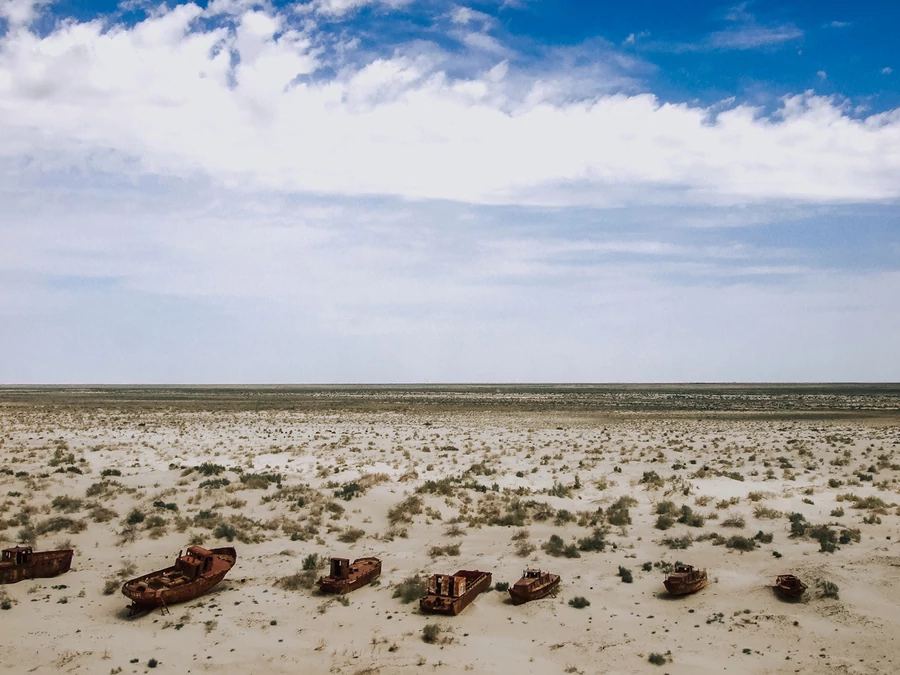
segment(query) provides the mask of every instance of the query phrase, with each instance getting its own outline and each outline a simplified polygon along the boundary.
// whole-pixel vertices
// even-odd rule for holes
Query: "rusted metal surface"
[[[668,592],[673,595],[683,595],[696,592],[705,587],[708,583],[708,575],[705,569],[699,570],[690,565],[682,564],[677,564],[672,572],[666,578],[664,582],[665,587]]]
[[[526,569],[521,577],[513,586],[509,587],[508,591],[514,604],[518,604],[545,597],[556,590],[560,583],[559,575],[541,571],[540,569]]]
[[[52,577],[65,573],[70,569],[74,551],[69,549],[40,552],[35,552],[30,546],[17,546],[0,551],[0,584],[10,584],[26,579]]]
[[[364,557],[356,560],[351,564],[348,558],[331,558],[329,575],[319,578],[318,583],[321,592],[344,594],[357,589],[369,583],[379,577],[381,570],[381,560],[374,557]]]
[[[475,570],[459,570],[453,575],[436,574],[431,576],[428,581],[426,593],[420,600],[420,611],[427,613],[435,613],[457,615],[475,599],[481,592],[485,591],[491,586],[492,573]]]
[[[222,580],[234,565],[236,560],[236,550],[232,547],[208,549],[198,546],[190,546],[185,553],[177,556],[174,565],[136,578],[125,582],[122,588],[122,593],[132,600],[132,611],[152,609],[193,599],[207,592]]]
[[[776,576],[776,582],[773,588],[777,595],[784,599],[791,600],[797,600],[801,598],[807,589],[807,587],[797,576],[790,574],[784,574]]]

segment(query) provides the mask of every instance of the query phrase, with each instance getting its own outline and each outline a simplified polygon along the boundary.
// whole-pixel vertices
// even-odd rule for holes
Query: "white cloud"
[[[36,17],[41,7],[48,5],[53,0],[0,0],[0,19],[5,19],[10,27],[15,29],[29,25]]]
[[[322,14],[334,17],[341,17],[356,11],[366,6],[372,6],[390,9],[397,9],[409,4],[413,0],[313,0],[309,7]]]
[[[889,75],[893,73],[893,69],[891,67],[887,66],[881,69],[881,73],[885,75]]]
[[[487,203],[609,204],[656,200],[734,202],[774,199],[824,201],[895,199],[900,193],[900,115],[895,111],[861,119],[848,116],[840,102],[806,93],[786,98],[777,117],[763,117],[758,110],[742,105],[716,112],[701,106],[663,103],[650,94],[599,94],[585,100],[560,87],[568,73],[545,73],[524,91],[508,87],[513,74],[494,69],[466,78],[452,78],[432,59],[402,53],[320,77],[323,64],[314,28],[292,29],[280,14],[248,10],[235,18],[234,27],[201,28],[195,21],[202,9],[182,4],[129,28],[68,21],[43,37],[19,30],[0,39],[0,157],[27,159],[38,166],[102,167],[117,157],[139,170],[174,175],[205,174],[228,185],[340,194],[381,194]]]
[[[5,281],[0,300],[0,381],[536,381],[897,379],[896,334],[900,327],[900,274],[885,269],[852,273],[808,266],[808,251],[773,251],[731,239],[744,231],[702,232],[694,242],[667,226],[680,212],[667,208],[667,220],[645,235],[629,234],[619,211],[592,214],[609,220],[606,234],[594,225],[576,236],[563,230],[574,214],[544,210],[535,227],[527,211],[401,201],[302,199],[275,193],[248,194],[195,183],[145,180],[133,185],[117,176],[92,177],[83,184],[32,185],[20,177],[4,180],[0,216],[0,277]],[[735,209],[714,209],[710,217],[730,214]]]
[[[465,6],[455,6],[450,13],[450,17],[452,22],[459,25],[467,25],[473,23],[477,23],[484,27],[490,26],[495,23],[495,19],[487,14]]]
[[[803,36],[803,31],[795,26],[786,24],[778,26],[759,26],[753,24],[716,32],[710,35],[709,43],[713,48],[730,49],[754,49],[796,40]]]

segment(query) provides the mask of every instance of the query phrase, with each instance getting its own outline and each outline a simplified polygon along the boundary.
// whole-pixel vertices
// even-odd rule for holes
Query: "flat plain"
[[[456,673],[741,672],[894,673],[900,664],[900,385],[668,385],[548,386],[460,385],[437,387],[9,387],[0,389],[0,544],[31,543],[38,549],[76,548],[72,571],[62,576],[0,586],[0,670],[12,672]],[[228,542],[238,549],[238,564],[214,591],[198,600],[131,618],[119,588],[125,578],[164,567],[191,542],[213,547]],[[422,616],[416,602],[426,575],[460,569],[490,570],[496,585],[456,617]],[[383,573],[377,582],[340,598],[316,594],[314,584],[329,556],[382,558]],[[510,605],[503,584],[515,582],[525,567],[539,567],[563,576],[557,595],[519,606]],[[661,580],[677,560],[708,569],[711,585],[693,596],[667,598]],[[785,603],[772,593],[773,578],[784,571],[799,575],[810,587],[801,602]]]

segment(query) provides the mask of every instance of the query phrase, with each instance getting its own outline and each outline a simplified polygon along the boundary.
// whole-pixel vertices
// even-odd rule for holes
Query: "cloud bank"
[[[243,0],[155,7],[142,21],[54,19],[39,2],[7,0],[0,8],[0,227],[0,382],[228,382],[804,380],[899,379],[900,260],[900,110],[865,115],[840,98],[800,91],[784,97],[773,111],[727,100],[711,105],[666,102],[641,82],[655,67],[600,37],[572,46],[525,45],[492,16],[460,5],[438,12],[430,26],[382,33],[382,22],[414,5],[394,0],[319,0],[283,7]],[[748,34],[757,25],[743,14],[736,18],[720,49],[742,50],[798,38],[791,32]]]
[[[333,33],[321,31],[320,13],[343,14],[362,3],[330,0],[311,14],[269,9],[217,15],[190,3],[162,9],[134,26],[65,20],[42,36],[19,23],[0,38],[0,132],[7,140],[0,153],[43,165],[105,168],[106,163],[130,164],[135,171],[168,175],[203,175],[227,185],[342,195],[383,195],[480,203],[625,204],[648,199],[668,202],[741,203],[772,199],[817,202],[891,200],[900,196],[900,111],[858,117],[839,100],[806,93],[785,97],[780,108],[770,115],[747,105],[721,108],[665,103],[648,93],[593,93],[587,97],[560,85],[567,73],[520,73],[516,63],[492,57],[493,46],[472,41],[473,32],[461,39],[477,58],[470,74],[449,74],[447,53],[411,43],[398,46],[391,55],[372,58],[349,40],[336,49]],[[475,21],[476,15],[454,13],[447,20],[457,26]]]

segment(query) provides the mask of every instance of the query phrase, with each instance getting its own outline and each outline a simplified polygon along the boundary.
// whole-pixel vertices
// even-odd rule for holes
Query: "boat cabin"
[[[178,570],[181,574],[189,579],[194,579],[211,568],[213,563],[213,552],[207,549],[199,546],[190,546],[184,555],[179,555],[176,565]]]
[[[427,587],[427,593],[431,595],[435,595],[447,597],[459,597],[466,593],[467,578],[463,576],[455,576],[439,574],[430,576]]]
[[[9,563],[16,565],[25,565],[30,563],[32,558],[33,552],[32,547],[25,547],[15,546],[15,547],[4,549],[0,555],[0,562]]]
[[[330,558],[330,576],[336,579],[345,579],[349,577],[350,569],[350,560],[345,558]]]

